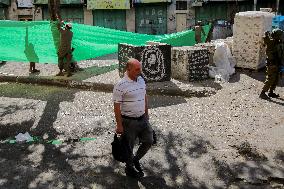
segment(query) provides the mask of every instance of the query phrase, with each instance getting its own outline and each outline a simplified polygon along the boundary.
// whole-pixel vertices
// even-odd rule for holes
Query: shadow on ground
[[[216,94],[217,90],[223,89],[222,88],[221,84],[216,83],[212,80],[204,80],[206,81],[195,82],[179,81],[179,87],[175,82],[171,81],[157,82],[151,82],[147,83],[147,89],[149,89],[147,93],[147,94],[152,95],[161,95],[174,96],[195,97],[207,97]]]
[[[236,73],[232,75],[229,82],[232,83],[238,82],[240,79],[240,75],[243,74],[244,74],[254,79],[259,81],[263,81],[264,83],[265,77],[265,68],[258,70],[246,69],[240,68],[236,68],[235,72]]]
[[[15,136],[20,132],[29,131],[33,135],[42,135],[47,134],[49,138],[54,138],[59,134],[52,128],[53,124],[57,118],[57,114],[60,108],[59,106],[62,101],[72,101],[74,98],[75,90],[69,89],[71,90],[61,90],[60,88],[43,86],[29,85],[23,85],[15,83],[10,84],[8,89],[6,85],[0,85],[0,96],[15,98],[20,98],[33,99],[37,100],[46,101],[45,108],[35,129],[31,129],[34,123],[34,120],[25,121],[25,122],[12,125],[6,125],[0,124],[0,131],[1,129],[0,139],[6,139],[3,137]],[[12,114],[20,108],[16,105],[12,105],[5,108],[3,113],[2,111],[1,117],[4,117],[5,115]],[[32,105],[24,107],[26,108],[33,109]]]
[[[177,96],[163,96],[163,97],[155,95],[151,95],[153,96],[148,96],[148,98],[149,108],[151,109],[153,108],[164,107],[186,103],[186,102],[185,98]]]
[[[265,70],[265,68],[256,71],[256,70],[245,69],[237,68],[236,69],[236,73],[233,75],[231,77],[229,82],[232,83],[238,82],[240,79],[240,75],[243,74],[244,74],[258,81],[260,81],[264,83],[266,75]],[[282,76],[280,76],[278,85],[276,86],[280,87],[284,87],[284,78],[282,73]]]
[[[76,144],[54,145],[44,143],[24,144],[14,144],[0,143],[0,188],[10,189],[25,188],[72,188],[135,189],[206,189],[212,188],[217,189],[234,187],[241,188],[270,188],[271,183],[280,186],[284,184],[284,180],[280,177],[272,177],[273,173],[277,172],[284,177],[284,169],[281,167],[276,167],[269,162],[266,157],[253,149],[247,142],[235,147],[238,151],[239,155],[244,157],[245,161],[240,162],[236,161],[232,164],[220,159],[216,153],[212,153],[215,149],[209,140],[202,138],[191,133],[186,135],[179,131],[175,132],[171,131],[167,133],[157,130],[158,144],[152,148],[147,157],[149,160],[145,167],[146,176],[138,180],[129,178],[124,175],[123,166],[111,158],[111,151],[98,155],[88,156],[84,154],[76,153],[77,148],[84,147]],[[74,91],[70,90],[65,93],[56,89],[50,88],[50,92],[42,94],[39,88],[34,88],[31,86],[26,90],[20,86],[15,86],[15,90],[6,90],[5,87],[0,85],[1,96],[13,97],[17,96],[21,98],[30,98],[42,100],[47,102],[42,116],[35,130],[35,134],[40,135],[48,134],[49,137],[55,137],[60,134],[55,131],[52,126],[56,119],[57,114],[59,110],[59,105],[62,100],[72,101],[74,98]],[[33,123],[31,120],[20,124],[0,126],[1,133],[8,127],[18,129],[22,127],[29,129]],[[280,150],[275,153],[274,160],[283,164],[284,151]],[[11,114],[17,110],[17,106],[6,107],[1,116]],[[195,170],[191,170],[192,166],[191,162],[201,162],[206,160],[206,163],[199,167],[195,166]],[[197,177],[199,172],[208,176],[205,180]],[[6,135],[13,136],[14,129],[7,131]],[[175,103],[183,103],[183,98],[177,98]],[[162,106],[171,105],[166,100]],[[161,100],[154,96],[151,100]],[[107,140],[103,142],[112,142]],[[265,179],[261,180],[260,177]]]
[[[117,60],[118,58],[118,53],[111,53],[113,54],[109,54],[102,56],[94,58],[94,60]]]
[[[5,62],[7,61],[1,61],[0,64],[0,68],[7,63]]]
[[[94,66],[82,69],[82,70],[75,73],[74,74],[72,77],[72,80],[81,81],[85,80],[86,79],[90,78],[94,76],[96,76],[107,73],[108,72],[112,71],[118,68],[118,64],[112,64],[114,65],[104,66]]]
[[[163,136],[158,130],[158,144],[148,153],[153,154],[155,150],[159,149],[162,153],[157,156],[149,156],[149,162],[145,171],[147,175],[139,180],[126,177],[122,171],[116,171],[124,167],[112,160],[108,162],[108,166],[98,165],[90,166],[93,160],[101,160],[110,158],[110,153],[90,157],[78,154],[74,154],[74,150],[71,146],[68,150],[63,150],[67,146],[55,146],[48,144],[39,144],[35,145],[19,144],[13,145],[5,144],[1,144],[0,153],[1,176],[0,185],[1,188],[71,188],[77,188],[132,189],[174,189],[178,188],[183,189],[204,189],[215,188],[217,189],[234,187],[241,188],[270,188],[271,183],[281,186],[284,180],[280,178],[269,177],[275,170],[284,174],[283,168],[275,168],[266,161],[259,160],[251,161],[254,163],[241,162],[230,165],[214,156],[210,151],[214,148],[210,142],[201,138],[193,135],[190,143],[185,143],[186,138],[182,135],[171,132]],[[214,170],[215,178],[208,178],[208,180],[201,180],[192,175],[195,171],[193,170],[188,171],[189,158],[195,161],[206,156],[209,157],[208,162],[210,165],[205,172]],[[282,161],[284,151],[278,151],[275,157],[276,160]],[[79,161],[81,165],[79,169],[75,169],[71,162]],[[267,180],[256,180],[261,175],[267,176]],[[31,158],[35,153],[39,153],[39,159]],[[249,179],[240,177],[245,173]]]

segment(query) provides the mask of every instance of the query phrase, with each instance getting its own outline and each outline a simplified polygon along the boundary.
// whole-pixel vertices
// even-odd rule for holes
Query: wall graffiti
[[[129,1],[125,0],[88,0],[87,3],[87,9],[130,9],[130,5]]]

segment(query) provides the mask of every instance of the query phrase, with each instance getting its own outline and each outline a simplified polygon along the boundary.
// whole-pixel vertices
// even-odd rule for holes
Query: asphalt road
[[[25,188],[107,188],[153,189],[198,188],[284,188],[284,89],[282,84],[276,91],[281,94],[281,98],[268,101],[257,98],[262,86],[262,81],[249,74],[236,74],[230,83],[222,83],[222,89],[212,96],[199,98],[195,97],[191,98],[163,96],[150,96],[150,121],[158,136],[158,142],[141,161],[147,175],[139,180],[127,178],[124,173],[124,165],[113,160],[111,153],[111,143],[115,126],[111,93],[89,91],[43,86],[8,83],[0,83],[0,188],[10,189]],[[32,136],[36,136],[40,140],[30,143],[10,144],[9,140],[13,139],[19,132],[29,132]],[[49,142],[56,139],[64,142],[61,144],[53,144]],[[80,141],[81,137],[93,138],[88,141]]]

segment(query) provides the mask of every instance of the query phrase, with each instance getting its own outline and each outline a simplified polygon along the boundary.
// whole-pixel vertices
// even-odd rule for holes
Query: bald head
[[[141,67],[142,69],[141,63],[136,59],[132,58],[128,60],[127,63],[126,67],[127,71],[127,73],[130,79],[134,80],[138,79],[137,78],[141,73]]]
[[[127,67],[127,69],[134,66],[140,66],[141,68],[141,64],[137,59],[131,58],[127,61],[126,69]]]

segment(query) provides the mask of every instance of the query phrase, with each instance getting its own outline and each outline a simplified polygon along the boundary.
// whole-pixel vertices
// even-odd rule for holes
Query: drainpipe
[[[254,0],[254,9],[252,10],[256,11],[257,0]]]
[[[35,4],[34,7],[33,17],[32,21],[35,21],[35,15],[37,10],[37,6]]]
[[[278,15],[279,7],[279,0],[276,0],[276,15]]]

